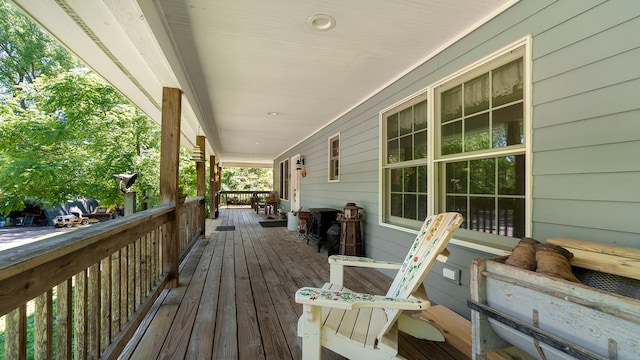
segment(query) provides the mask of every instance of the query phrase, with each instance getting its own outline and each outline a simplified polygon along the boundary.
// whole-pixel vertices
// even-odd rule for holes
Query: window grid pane
[[[445,163],[445,184],[446,192],[444,210],[460,212],[466,218],[461,228],[482,232],[519,238],[524,236],[525,197],[524,192],[524,155],[483,159]]]
[[[427,166],[417,166],[415,167],[409,167],[388,169],[386,178],[389,184],[390,196],[390,205],[388,210],[390,215],[395,217],[399,217],[411,220],[422,220],[426,217],[427,209],[427,180],[426,178]]]
[[[390,164],[418,159],[427,159],[427,102],[424,100],[414,105],[386,117],[386,127],[387,131],[386,138],[386,163]]]
[[[441,134],[441,145],[440,154],[447,155],[497,148],[524,143],[523,122],[523,59],[519,58],[442,93],[439,99],[441,106],[440,122]]]

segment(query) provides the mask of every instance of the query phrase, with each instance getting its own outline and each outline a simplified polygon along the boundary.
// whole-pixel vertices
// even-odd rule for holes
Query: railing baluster
[[[5,358],[10,359],[20,359],[18,360],[26,359],[26,304],[23,305],[14,310],[6,315],[5,342]]]
[[[110,343],[121,328],[121,292],[120,288],[121,282],[121,254],[120,256],[121,251],[116,251],[111,257],[112,266],[111,267],[112,271],[111,276],[112,279],[111,284],[111,322]]]
[[[34,321],[34,359],[39,360],[52,359],[52,291],[47,291],[47,292],[35,298]]]
[[[127,256],[127,290],[128,288],[127,295],[127,318],[133,314],[135,310],[135,300],[136,302],[135,293],[135,247],[134,243],[128,245]]]
[[[128,308],[129,310],[129,291],[128,287],[129,277],[128,273],[129,263],[128,256],[129,246],[125,246],[127,247],[122,248],[120,252],[121,253],[120,260],[121,268],[120,272],[121,280],[121,291],[120,304],[121,308],[120,315],[120,329],[124,326],[129,315]]]
[[[89,280],[87,297],[88,301],[87,309],[88,331],[88,340],[87,347],[88,357],[91,359],[98,359],[100,352],[100,322],[101,318],[100,313],[101,309],[100,300],[101,296],[100,283],[100,264],[99,262],[89,267]]]
[[[157,241],[158,229],[154,229],[151,233],[150,246],[151,246],[150,253],[150,290],[154,287],[157,279],[156,266],[157,262],[157,254],[156,250],[157,246]]]
[[[72,335],[72,328],[71,324],[72,318],[71,298],[72,294],[72,280],[68,279],[60,284],[56,287],[56,295],[57,299],[56,304],[56,360],[66,360],[72,358],[72,349],[71,345]]]
[[[87,302],[88,298],[87,289],[88,285],[87,276],[87,271],[86,269],[75,275],[74,298],[74,347],[73,345],[75,359],[86,359],[87,357],[87,309]]]
[[[107,345],[111,343],[111,338],[110,334],[111,330],[111,291],[112,287],[111,283],[112,275],[112,267],[111,256],[110,256],[101,260],[101,264],[100,297],[101,301],[100,302],[100,354],[104,351]]]
[[[136,240],[135,245],[134,261],[135,267],[134,279],[135,295],[135,302],[134,311],[137,310],[142,298],[141,291],[141,240],[140,238]]]

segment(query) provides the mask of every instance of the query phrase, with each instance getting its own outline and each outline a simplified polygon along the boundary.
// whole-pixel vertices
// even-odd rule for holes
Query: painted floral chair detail
[[[430,336],[421,336],[422,330],[430,333],[432,325],[420,320],[411,321],[409,316],[400,317],[403,310],[421,310],[430,307],[423,284],[424,279],[438,257],[446,256],[448,252],[445,247],[463,221],[462,215],[456,213],[441,213],[426,218],[403,263],[373,260],[368,258],[337,255],[329,257],[330,269],[330,281],[321,288],[303,287],[295,293],[295,301],[303,305],[303,313],[298,322],[298,336],[302,336],[303,350],[303,360],[320,359],[321,348],[325,347],[345,357],[355,359],[403,359],[398,354],[397,339],[399,330],[421,338],[429,338]],[[343,287],[344,266],[353,266],[384,269],[399,269],[386,296],[357,293]],[[442,341],[441,336],[437,330],[436,339]],[[426,324],[422,328],[416,322]]]

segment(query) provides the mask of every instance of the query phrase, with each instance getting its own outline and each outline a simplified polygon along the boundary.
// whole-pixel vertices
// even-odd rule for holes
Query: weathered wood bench
[[[628,248],[571,239],[556,238],[547,240],[548,244],[561,246],[573,253],[571,261],[574,275],[583,283],[572,282],[504,264],[506,257],[473,260],[471,268],[471,298],[468,303],[472,311],[472,346],[474,359],[485,359],[489,352],[508,346],[514,345],[533,356],[568,359],[637,359],[638,349],[637,337],[640,331],[640,249]]]
[[[570,261],[572,266],[598,271],[640,280],[640,249],[631,248],[572,239],[564,238],[552,238],[547,240],[547,243],[560,246],[572,252],[574,256]]]

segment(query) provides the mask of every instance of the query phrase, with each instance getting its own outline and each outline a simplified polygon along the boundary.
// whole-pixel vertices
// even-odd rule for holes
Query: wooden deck
[[[295,234],[284,227],[262,227],[258,222],[266,217],[249,209],[222,209],[218,219],[208,221],[206,237],[195,245],[187,259],[180,265],[180,287],[164,291],[132,340],[121,355],[121,359],[301,359],[301,340],[296,336],[297,320],[303,308],[293,300],[295,291],[301,286],[320,286],[330,278],[326,250],[318,254],[315,244],[297,239]],[[418,340],[400,332],[400,354],[409,359],[460,360],[470,357],[450,344]],[[355,290],[384,294],[392,279],[377,271],[354,269],[346,272],[345,285]],[[325,348],[322,359],[344,359]],[[235,226],[235,230],[217,231],[217,226]]]

